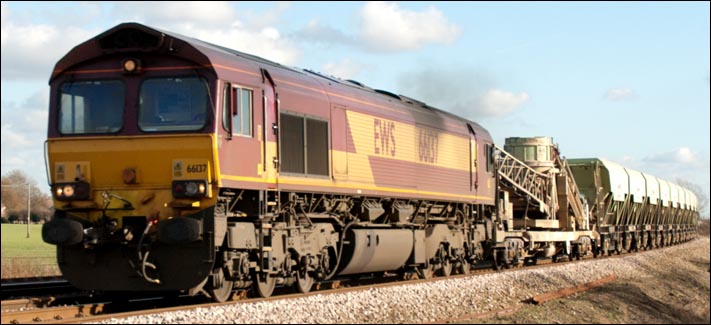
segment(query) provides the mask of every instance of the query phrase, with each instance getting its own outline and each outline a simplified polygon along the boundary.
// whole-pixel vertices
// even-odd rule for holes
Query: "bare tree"
[[[697,208],[699,212],[700,218],[709,219],[709,213],[708,209],[709,205],[709,199],[704,193],[702,189],[698,184],[685,180],[686,179],[677,178],[676,183],[680,186],[694,193],[698,199]]]
[[[10,216],[14,215],[27,216],[27,184],[30,184],[30,193],[31,209],[30,211],[33,216],[33,220],[42,219],[49,220],[51,216],[51,211],[52,201],[50,196],[40,190],[35,181],[20,170],[15,169],[2,176],[1,198],[2,204],[6,209],[7,214]],[[25,216],[22,220],[26,219]]]

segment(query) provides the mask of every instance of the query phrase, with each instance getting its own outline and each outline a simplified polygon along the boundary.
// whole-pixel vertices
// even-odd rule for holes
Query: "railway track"
[[[468,274],[462,274],[445,277],[437,277],[429,279],[419,279],[415,276],[406,281],[401,275],[387,274],[383,277],[360,278],[356,281],[338,281],[324,282],[317,284],[311,292],[305,294],[287,293],[288,287],[277,288],[276,295],[268,298],[249,298],[246,291],[238,291],[233,294],[231,301],[223,303],[206,303],[207,297],[168,297],[161,295],[147,295],[130,297],[123,295],[96,297],[93,302],[82,303],[70,306],[56,307],[49,306],[54,304],[38,304],[37,302],[51,300],[51,297],[37,297],[28,299],[9,301],[3,301],[2,324],[25,323],[52,323],[93,322],[113,318],[120,318],[132,316],[233,304],[301,298],[314,295],[327,295],[394,286],[438,281],[475,276],[499,272],[511,272],[524,269],[528,270],[572,263],[583,263],[590,260],[605,259],[613,259],[632,256],[646,252],[642,251],[618,255],[593,257],[588,255],[579,260],[565,261],[556,263],[551,259],[538,260],[534,265],[512,267],[498,271],[490,267],[475,268]],[[19,307],[15,309],[4,307],[14,305]],[[29,308],[33,309],[25,310],[19,310]]]
[[[60,277],[42,277],[38,278],[23,278],[3,280],[0,286],[0,299],[3,301],[13,299],[43,296],[53,296],[80,292],[80,290],[71,285],[68,281]]]

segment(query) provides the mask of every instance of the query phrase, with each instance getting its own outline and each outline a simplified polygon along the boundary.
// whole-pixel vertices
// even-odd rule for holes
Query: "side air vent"
[[[116,51],[133,50],[153,50],[161,46],[164,38],[164,34],[155,33],[151,33],[135,28],[123,28],[110,33],[98,39],[99,47],[103,50],[112,50]]]
[[[401,100],[401,97],[393,93],[383,90],[378,89],[374,89],[375,92],[391,97],[398,100]]]

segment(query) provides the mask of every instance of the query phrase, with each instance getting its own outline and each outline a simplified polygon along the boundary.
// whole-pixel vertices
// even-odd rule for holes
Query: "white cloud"
[[[423,11],[418,12],[401,9],[397,3],[387,2],[367,2],[360,12],[361,26],[360,37],[371,50],[380,51],[414,50],[431,43],[438,44],[451,44],[460,36],[460,30],[458,26],[448,21],[441,11],[432,6]]]
[[[525,103],[529,101],[530,97],[525,91],[517,94],[499,89],[490,89],[481,97],[479,108],[480,106],[479,112],[485,116],[500,116],[508,114]]]
[[[127,1],[129,2],[116,2],[112,14],[120,18],[133,18],[137,20],[149,22],[161,25],[176,25],[212,27],[216,27],[228,25],[236,19],[234,10],[232,6],[229,2],[219,1],[176,1],[168,3],[164,2]]]
[[[660,153],[651,155],[643,159],[645,162],[657,164],[674,164],[691,165],[695,165],[699,163],[698,155],[689,148],[687,147],[680,147],[668,152]]]
[[[290,6],[291,6],[290,2],[281,2],[276,2],[274,6],[270,8],[263,12],[254,12],[250,10],[246,11],[240,10],[243,15],[246,16],[246,24],[258,28],[262,28],[272,26],[277,24],[282,21],[282,15],[289,10]]]
[[[2,101],[1,105],[2,117],[2,147],[8,146],[14,148],[24,148],[30,146],[40,147],[46,136],[48,116],[48,88],[36,92],[28,98],[24,99],[20,105],[12,101]]]
[[[402,9],[397,3],[389,2],[367,2],[357,14],[359,29],[353,35],[321,23],[318,19],[313,19],[305,26],[293,34],[296,39],[329,45],[346,45],[373,52],[385,52],[408,51],[416,50],[430,44],[450,44],[456,41],[461,34],[460,28],[445,17],[443,13],[433,6],[421,11],[414,11]]]
[[[2,146],[3,148],[7,147],[15,149],[21,148],[25,148],[33,143],[28,137],[20,131],[16,131],[17,126],[12,124],[4,124],[1,126],[2,138]]]
[[[362,64],[347,58],[337,63],[328,62],[321,67],[325,74],[337,77],[345,80],[354,78],[357,74],[366,69],[366,66]]]
[[[351,36],[332,27],[321,24],[318,19],[313,19],[307,23],[307,24],[294,34],[294,36],[302,40],[328,44],[338,44],[359,46],[358,42]]]
[[[628,88],[612,88],[608,89],[604,96],[607,100],[614,101],[618,101],[631,100],[637,97],[636,93],[632,89]]]
[[[43,24],[19,24],[12,21],[12,12],[5,12],[6,8],[3,4],[3,13],[1,38],[2,53],[1,58],[2,80],[48,80],[55,63],[73,47],[93,36],[96,33],[74,27],[60,27]]]
[[[48,87],[43,87],[41,90],[26,98],[16,101],[4,99],[1,103],[2,119],[0,145],[2,170],[3,174],[15,169],[20,169],[32,177],[41,185],[47,183],[44,161],[43,144],[47,137],[48,109]]]
[[[233,28],[219,29],[206,29],[199,27],[184,29],[178,32],[201,40],[219,45],[242,52],[255,55],[286,65],[292,65],[296,63],[301,56],[302,50],[290,41],[283,38],[278,30],[272,27],[267,27],[257,31],[252,31],[241,27],[236,23]]]

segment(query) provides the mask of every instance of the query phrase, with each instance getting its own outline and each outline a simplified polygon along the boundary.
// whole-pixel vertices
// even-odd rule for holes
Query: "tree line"
[[[16,169],[4,174],[1,179],[1,185],[2,223],[26,222],[28,207],[27,199],[28,193],[27,183],[30,188],[30,216],[31,222],[36,223],[50,220],[53,213],[52,198],[38,187],[36,181],[20,170]]]

